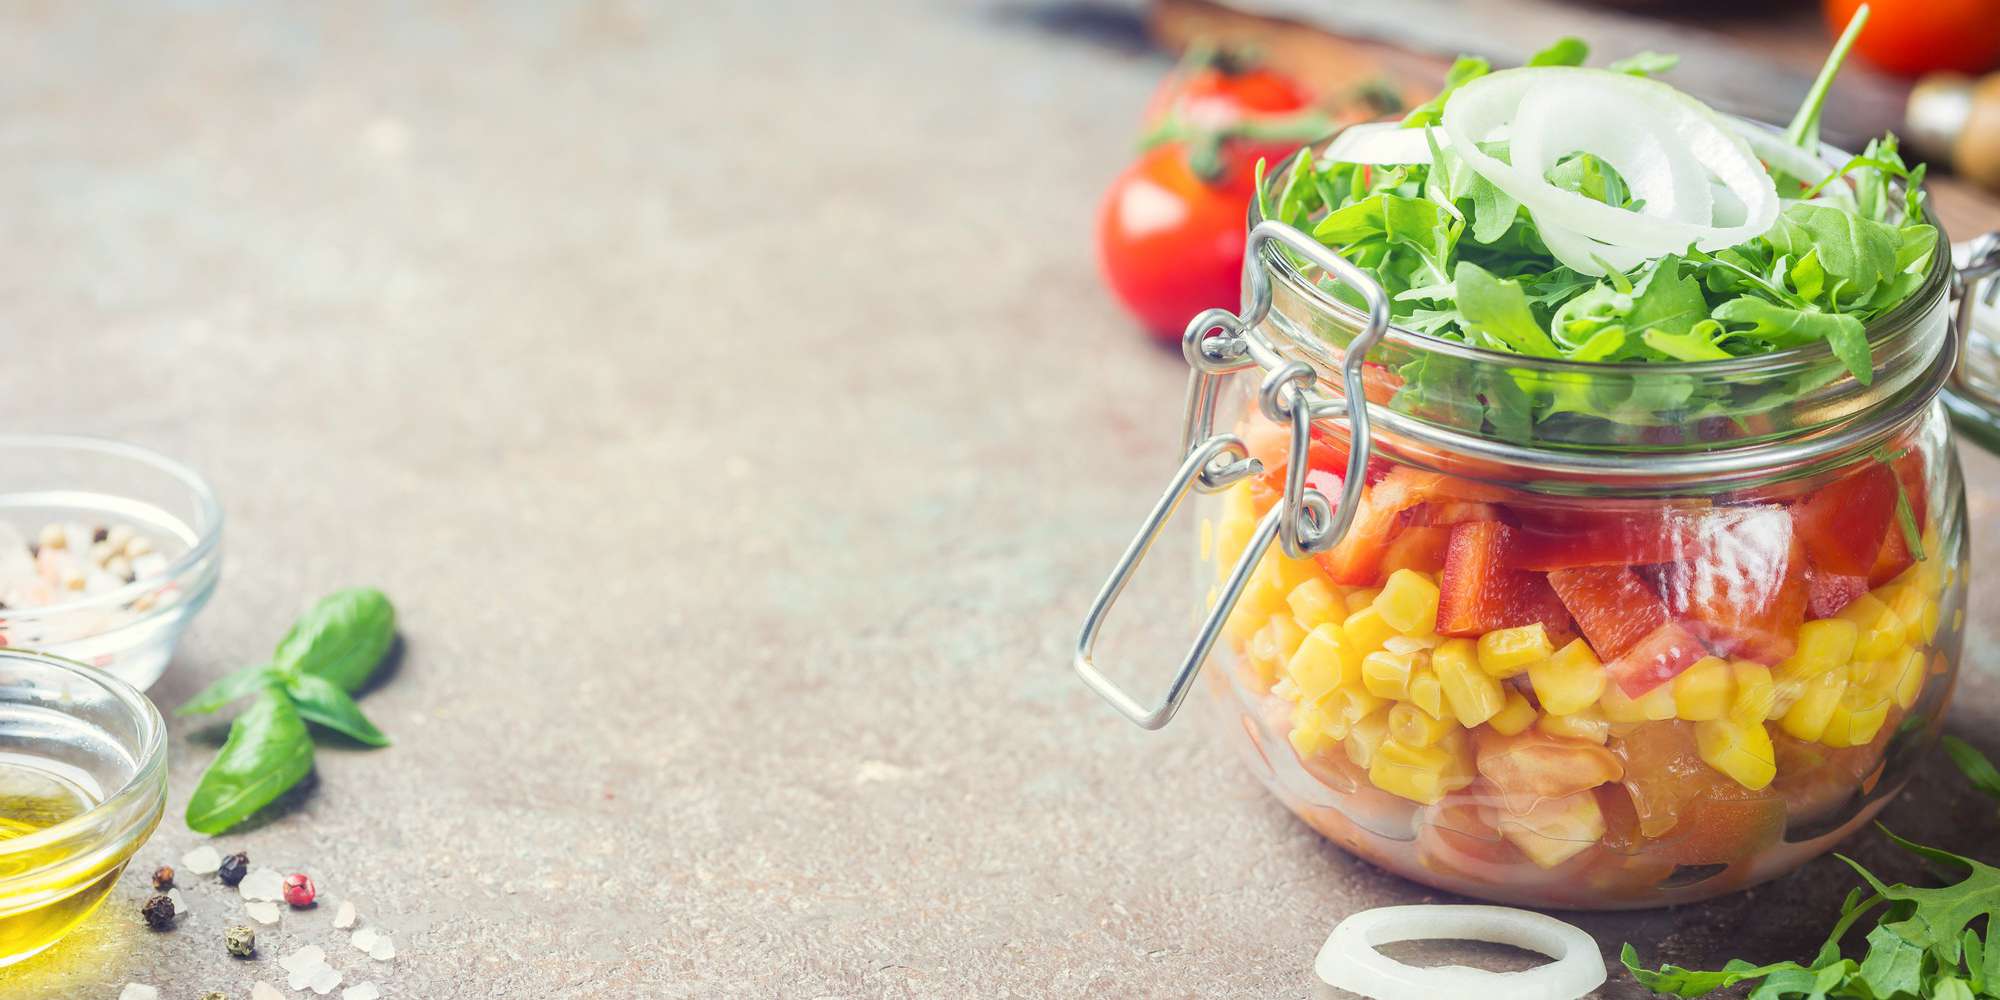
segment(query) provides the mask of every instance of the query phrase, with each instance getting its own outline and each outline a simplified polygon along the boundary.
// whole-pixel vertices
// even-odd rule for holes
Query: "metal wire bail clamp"
[[[1175,715],[1254,571],[1275,538],[1292,559],[1331,549],[1346,535],[1361,498],[1372,441],[1363,380],[1363,361],[1390,325],[1389,304],[1385,291],[1362,270],[1301,231],[1269,219],[1250,230],[1244,258],[1244,302],[1240,315],[1213,308],[1194,317],[1183,336],[1183,350],[1192,370],[1183,410],[1183,461],[1093,601],[1078,638],[1072,666],[1087,685],[1131,721],[1148,730],[1160,729]],[[1267,372],[1259,391],[1260,411],[1291,429],[1283,498],[1258,524],[1246,548],[1232,568],[1161,702],[1149,708],[1104,675],[1094,662],[1094,649],[1108,614],[1180,504],[1193,490],[1211,494],[1263,469],[1238,436],[1214,432],[1215,408],[1222,375],[1256,366]],[[1259,329],[1274,304],[1271,278],[1261,261],[1266,247],[1274,243],[1310,261],[1361,295],[1367,310],[1367,324],[1348,346],[1342,364],[1344,397],[1321,397],[1311,365],[1283,357]],[[1312,421],[1345,415],[1349,426],[1349,454],[1338,505],[1305,484]]]

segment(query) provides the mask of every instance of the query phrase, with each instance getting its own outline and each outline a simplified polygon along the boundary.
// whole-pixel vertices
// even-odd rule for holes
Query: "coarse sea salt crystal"
[[[259,868],[245,876],[238,886],[239,894],[247,901],[279,901],[283,898],[284,878],[279,872],[269,868]]]
[[[305,945],[292,952],[279,962],[279,966],[289,972],[295,972],[302,968],[312,968],[325,963],[326,952],[317,945]]]
[[[388,961],[394,959],[396,952],[392,939],[387,935],[382,935],[368,950],[369,957],[379,961]]]
[[[347,929],[353,927],[357,920],[357,913],[354,904],[350,901],[342,901],[337,908],[331,925],[336,929]]]
[[[127,983],[119,995],[119,1000],[159,1000],[160,995],[158,990],[154,986],[132,983]]]
[[[304,990],[312,980],[317,971],[325,963],[315,963],[315,964],[289,970],[289,974],[287,984],[288,988],[295,991]]]
[[[309,984],[314,993],[323,996],[328,994],[339,985],[343,977],[341,973],[329,965],[322,963],[317,969]]]
[[[246,904],[245,909],[247,914],[254,920],[262,924],[275,924],[280,920],[281,910],[275,902],[265,901],[254,901]]]
[[[213,874],[219,870],[222,856],[213,846],[203,845],[187,852],[181,859],[182,867],[191,873],[201,875]]]
[[[172,888],[166,894],[173,904],[175,915],[178,916],[187,913],[189,909],[183,896],[178,888]]]
[[[250,1000],[285,1000],[284,994],[279,990],[267,982],[257,980],[252,987]]]
[[[379,988],[371,981],[364,981],[344,990],[341,995],[343,1000],[380,1000],[381,994]]]
[[[374,927],[364,927],[354,931],[350,938],[350,943],[356,948],[365,952],[369,951],[379,939],[379,933]]]

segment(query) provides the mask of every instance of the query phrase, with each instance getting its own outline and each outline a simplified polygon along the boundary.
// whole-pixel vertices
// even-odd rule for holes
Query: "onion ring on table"
[[[1315,971],[1326,984],[1378,1000],[1433,1000],[1440,997],[1463,997],[1478,1000],[1577,1000],[1606,982],[1606,968],[1596,942],[1582,930],[1544,914],[1506,907],[1475,905],[1414,905],[1371,909],[1351,915],[1338,924],[1315,960]],[[1527,971],[1502,973],[1459,966],[1414,967],[1384,956],[1377,950],[1380,945],[1416,940],[1470,940],[1509,945],[1549,956],[1554,961]]]

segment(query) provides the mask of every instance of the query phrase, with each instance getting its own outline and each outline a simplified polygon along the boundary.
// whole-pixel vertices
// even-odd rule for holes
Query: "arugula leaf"
[[[1475,263],[1461,261],[1454,274],[1457,302],[1469,333],[1481,333],[1517,353],[1541,357],[1558,357],[1560,353],[1534,316],[1518,283],[1499,279]]]
[[[1549,46],[1531,56],[1525,65],[1533,67],[1550,66],[1580,66],[1587,60],[1589,53],[1589,46],[1581,39],[1571,36],[1567,36],[1557,40]]]
[[[302,719],[282,690],[273,686],[264,688],[249,709],[234,719],[228,738],[215,760],[206,768],[186,808],[185,819],[190,828],[200,833],[217,834],[243,821],[305,777],[312,769],[313,745]]]
[[[1833,80],[1869,16],[1868,7],[1864,3],[1856,11],[1833,48],[1786,132],[1787,141],[1808,150],[1817,148],[1819,141],[1819,124],[1825,100]]]
[[[1864,297],[1898,268],[1899,234],[1896,229],[1825,204],[1796,203],[1787,207],[1764,238],[1780,252],[1797,259],[1815,253],[1826,275],[1844,282],[1852,295]],[[1809,301],[1819,296],[1801,292]]]
[[[1471,80],[1487,74],[1492,70],[1491,63],[1482,58],[1461,54],[1448,70],[1444,86],[1435,97],[1410,111],[1401,121],[1401,126],[1407,128],[1428,126],[1437,124],[1441,117],[1444,105],[1456,88]]]
[[[1749,333],[1784,347],[1797,346],[1815,341],[1827,341],[1836,356],[1863,385],[1871,384],[1873,373],[1864,324],[1854,316],[1793,308],[1748,297],[1729,300],[1714,310],[1710,316],[1720,322],[1750,324]]]
[[[306,721],[326,727],[370,746],[383,747],[390,745],[390,741],[362,712],[351,696],[330,681],[313,674],[301,674],[289,679],[285,686],[298,712]]]
[[[1679,62],[1679,56],[1649,51],[1643,51],[1612,62],[1606,68],[1612,71],[1638,76],[1651,76],[1666,72],[1674,68]]]
[[[182,716],[211,713],[240,698],[258,692],[281,675],[271,664],[257,664],[240,669],[224,676],[175,709],[175,714]]]
[[[1947,754],[1976,789],[1990,797],[2000,800],[2000,772],[1984,754],[1956,736],[1946,735],[1942,739],[1942,745]]]

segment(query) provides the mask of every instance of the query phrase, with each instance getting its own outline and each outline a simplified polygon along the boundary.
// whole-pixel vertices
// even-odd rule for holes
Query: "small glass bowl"
[[[94,912],[161,819],[167,797],[165,722],[150,700],[130,685],[101,670],[48,655],[0,649],[0,782],[0,830],[19,807],[22,784],[64,785],[95,805],[56,824],[0,841],[0,967],[17,963],[51,946]]]
[[[189,621],[210,596],[220,575],[223,514],[208,483],[186,466],[137,445],[86,436],[38,434],[0,434],[0,463],[5,485],[0,487],[0,533],[18,532],[20,539],[37,542],[45,525],[73,525],[78,548],[94,526],[128,526],[151,547],[157,572],[120,584],[72,592],[59,587],[30,606],[0,606],[0,645],[48,652],[99,667],[144,691],[164,673],[174,647]],[[9,580],[21,578],[28,568],[18,562],[23,552],[0,551],[0,603]]]

